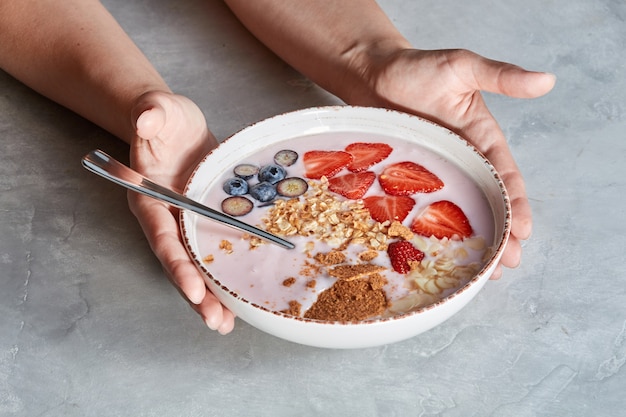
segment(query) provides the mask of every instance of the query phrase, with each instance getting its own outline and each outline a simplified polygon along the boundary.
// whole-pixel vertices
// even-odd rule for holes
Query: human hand
[[[131,166],[139,172],[161,184],[181,192],[193,169],[204,155],[217,145],[217,141],[207,128],[205,119],[200,109],[188,98],[166,92],[149,92],[140,97],[133,109],[132,119],[136,128],[136,137],[131,141],[130,158]],[[130,209],[138,220],[153,251],[161,263],[167,276],[187,300],[193,309],[200,314],[208,327],[223,334],[230,332],[234,326],[234,315],[221,304],[214,295],[207,290],[203,277],[189,257],[183,245],[178,222],[178,210],[162,202],[130,191],[128,197]]]
[[[522,252],[521,241],[529,238],[532,230],[532,215],[522,175],[512,155],[503,132],[489,111],[480,92],[481,90],[519,98],[534,98],[545,94],[553,88],[556,78],[551,74],[526,71],[514,65],[487,59],[467,50],[448,50],[426,51],[410,49],[404,49],[387,55],[379,56],[366,71],[367,89],[355,89],[353,94],[347,101],[351,104],[367,105],[393,108],[418,115],[447,127],[472,143],[490,160],[501,176],[507,188],[512,203],[512,221],[511,236],[498,266],[491,277],[495,279],[502,275],[502,267],[518,267]]]

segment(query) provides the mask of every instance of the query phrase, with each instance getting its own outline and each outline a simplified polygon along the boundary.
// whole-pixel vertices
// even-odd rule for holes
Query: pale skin
[[[514,65],[490,60],[466,50],[429,51],[414,49],[398,31],[373,0],[303,2],[296,0],[226,0],[227,4],[250,31],[284,60],[315,82],[349,104],[394,108],[422,116],[445,125],[469,140],[488,157],[502,175],[511,197],[513,208],[512,235],[493,279],[501,276],[503,267],[518,267],[522,251],[520,242],[531,236],[532,217],[523,179],[501,130],[484,103],[480,90],[521,98],[538,97],[550,91],[555,83],[554,75],[527,71]],[[150,63],[101,4],[95,0],[4,0],[0,5],[0,67],[34,89],[92,121],[129,144],[131,166],[167,186],[181,190],[198,160],[217,144],[199,108],[187,98],[174,94]],[[182,245],[175,210],[150,198],[129,193],[129,203],[165,273],[210,328],[226,334],[234,328],[234,316],[207,290],[203,279]]]

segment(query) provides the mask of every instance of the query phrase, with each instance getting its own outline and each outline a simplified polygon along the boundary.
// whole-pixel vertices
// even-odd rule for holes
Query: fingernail
[[[205,323],[209,329],[210,329],[214,331],[218,329],[219,327],[219,323],[215,323],[215,320],[212,318],[207,318],[206,320],[205,318]]]
[[[197,305],[202,303],[206,294],[205,291],[201,290],[197,290],[187,294],[187,296],[190,302]]]
[[[230,333],[233,329],[233,327],[226,321],[223,323],[222,323],[218,329],[218,331],[220,334],[221,335],[225,335]]]
[[[199,294],[193,294],[190,296],[188,296],[189,301],[194,304],[196,305],[200,304],[203,300],[203,297]]]

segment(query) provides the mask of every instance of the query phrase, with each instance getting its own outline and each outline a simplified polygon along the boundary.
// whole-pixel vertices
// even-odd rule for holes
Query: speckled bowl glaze
[[[382,109],[345,106],[332,106],[306,109],[272,117],[245,128],[226,140],[202,160],[190,178],[185,191],[186,196],[204,203],[210,189],[215,188],[215,182],[241,160],[257,153],[269,146],[284,142],[286,148],[293,138],[330,133],[354,132],[372,134],[411,142],[434,152],[457,166],[473,180],[483,192],[490,207],[495,228],[491,256],[480,271],[466,283],[434,304],[409,312],[390,317],[350,323],[316,321],[287,315],[246,299],[230,288],[228,282],[241,273],[233,261],[232,277],[213,276],[209,265],[204,262],[200,243],[205,239],[221,239],[221,236],[207,236],[199,227],[199,222],[205,221],[192,213],[182,212],[180,217],[181,231],[190,256],[204,275],[208,287],[224,305],[249,324],[265,332],[292,342],[324,348],[362,348],[388,344],[411,338],[440,324],[458,312],[471,301],[486,283],[499,261],[510,234],[511,209],[508,194],[497,172],[488,160],[469,143],[450,131],[425,119],[399,112]],[[224,233],[239,233],[224,226]],[[273,271],[268,270],[264,274],[272,275]],[[280,268],[280,259],[275,264]]]

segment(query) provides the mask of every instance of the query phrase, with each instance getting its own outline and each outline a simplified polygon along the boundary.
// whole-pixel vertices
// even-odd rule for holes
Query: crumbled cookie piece
[[[346,259],[346,255],[342,252],[337,250],[333,250],[327,253],[319,253],[315,255],[314,259],[318,262],[323,265],[335,265],[339,264],[344,263]]]
[[[281,311],[282,313],[298,317],[301,315],[301,311],[302,307],[301,303],[295,300],[291,300],[290,302],[289,300],[289,308]]]
[[[338,279],[346,281],[350,281],[365,277],[375,273],[378,273],[386,269],[383,266],[371,264],[359,264],[355,265],[340,265],[333,268],[328,271],[329,275]]]
[[[210,254],[203,258],[203,262],[208,264],[213,262],[215,260],[214,255]]]
[[[316,287],[317,281],[315,279],[311,279],[313,280],[309,280],[306,284],[306,287],[309,288],[313,289]]]
[[[375,250],[367,250],[358,254],[358,257],[361,261],[368,262],[374,259],[379,255],[379,251]]]
[[[305,313],[304,317],[317,320],[351,322],[359,321],[379,315],[383,313],[387,307],[388,301],[384,292],[382,289],[374,289],[368,280],[356,280],[350,281],[338,280],[332,287],[321,293],[317,300]]]
[[[317,264],[312,263],[308,261],[305,261],[299,273],[301,276],[305,277],[309,277],[313,278],[319,275],[321,271],[321,266]]]
[[[289,277],[284,280],[282,284],[286,287],[290,287],[297,282],[295,277]]]
[[[388,280],[382,275],[378,273],[374,273],[368,277],[368,281],[373,290],[381,290],[388,282]]]

